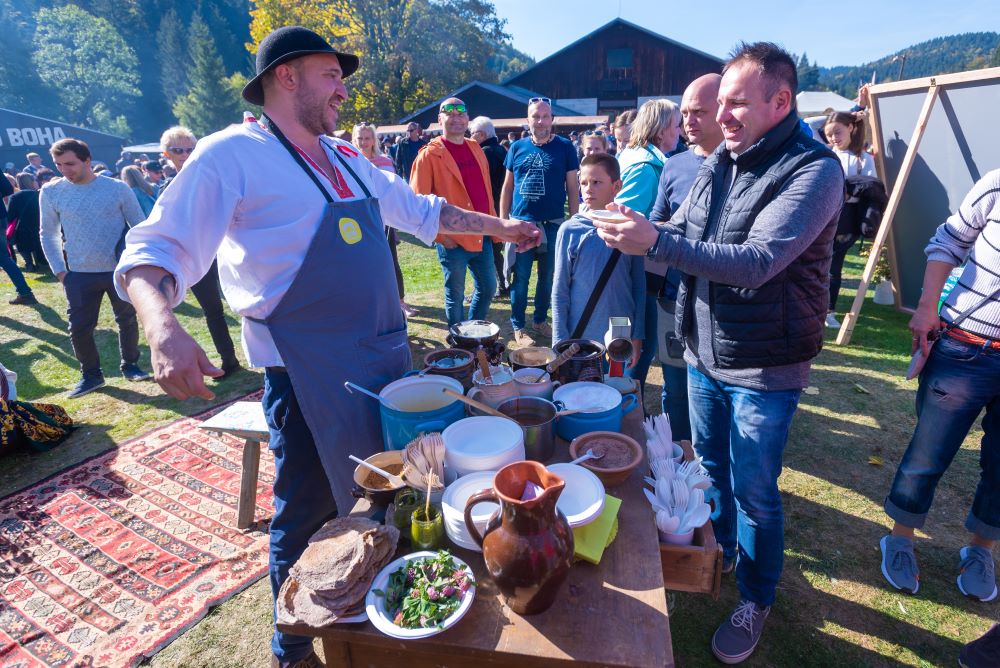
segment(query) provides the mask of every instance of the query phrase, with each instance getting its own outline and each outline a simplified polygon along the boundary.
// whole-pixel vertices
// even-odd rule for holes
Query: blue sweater
[[[611,250],[599,237],[591,221],[578,213],[560,226],[555,245],[555,265],[552,293],[553,323],[553,343],[570,338],[611,254]],[[621,255],[584,332],[582,338],[603,342],[612,316],[630,317],[632,324],[632,338],[641,339],[645,330],[645,284],[643,256]]]

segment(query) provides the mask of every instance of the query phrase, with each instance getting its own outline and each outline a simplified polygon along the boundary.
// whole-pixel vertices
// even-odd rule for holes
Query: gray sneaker
[[[728,620],[719,626],[712,639],[712,650],[715,657],[725,664],[737,664],[747,659],[754,651],[759,641],[765,621],[770,611],[770,607],[761,607],[748,600],[741,600]]]
[[[971,545],[961,548],[960,553],[960,573],[957,579],[958,588],[964,595],[975,598],[984,602],[992,601],[997,595],[998,591],[995,578],[994,564],[991,552],[980,546]]]
[[[915,595],[919,588],[919,571],[911,539],[904,537],[898,537],[890,534],[883,537],[880,542],[882,556],[881,571],[886,580],[895,588]]]

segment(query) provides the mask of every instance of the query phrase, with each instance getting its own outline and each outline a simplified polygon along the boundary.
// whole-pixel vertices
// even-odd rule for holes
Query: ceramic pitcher
[[[482,547],[485,564],[509,607],[518,614],[529,615],[544,611],[552,605],[561,586],[568,575],[574,552],[573,535],[566,517],[557,509],[556,503],[565,486],[564,481],[537,462],[523,461],[510,464],[500,469],[494,477],[494,488],[479,491],[468,499],[465,510],[465,522],[471,536]],[[479,502],[492,501],[500,505],[500,510],[491,517],[482,536],[472,519],[472,509]],[[536,497],[529,500],[521,500],[529,481],[541,488]]]

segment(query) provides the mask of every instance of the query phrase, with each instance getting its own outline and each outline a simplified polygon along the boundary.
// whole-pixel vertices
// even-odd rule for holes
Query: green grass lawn
[[[834,331],[813,366],[812,384],[820,393],[803,395],[786,452],[784,472],[780,480],[786,515],[786,562],[778,598],[751,666],[954,666],[960,645],[979,636],[1000,616],[996,603],[976,603],[961,597],[955,585],[957,552],[967,538],[963,526],[978,477],[978,448],[982,433],[977,424],[940,484],[925,532],[918,533],[917,549],[922,575],[920,595],[909,597],[887,589],[880,574],[878,542],[890,523],[880,508],[915,423],[913,404],[916,382],[902,380],[909,357],[908,316],[866,301],[850,347],[833,346]],[[28,275],[41,307],[3,306],[0,316],[0,361],[19,373],[18,388],[21,398],[62,404],[81,426],[65,444],[43,455],[15,454],[0,459],[0,495],[4,495],[164,423],[260,388],[262,375],[249,370],[214,386],[216,402],[171,400],[152,383],[130,383],[117,376],[117,341],[109,306],[103,310],[97,338],[109,383],[105,389],[72,401],[63,395],[79,378],[66,330],[65,300],[57,281]],[[268,665],[271,596],[264,580],[215,610],[151,661],[157,667],[227,667]],[[442,346],[445,335],[442,278],[434,251],[404,242],[399,251],[406,278],[407,300],[420,310],[409,324],[415,360],[426,350]],[[737,600],[733,576],[725,576],[720,601],[696,594],[671,594],[671,624],[676,660],[680,666],[716,666],[708,645],[712,632]],[[201,314],[192,298],[177,310],[183,324],[217,361]],[[853,255],[845,268],[845,287],[839,304],[841,315],[849,307],[863,264]],[[646,410],[659,412],[660,371],[651,370]],[[489,315],[510,336],[508,302],[495,303]],[[4,277],[4,299],[14,291]],[[238,323],[230,320],[234,338],[238,336]],[[142,362],[148,369],[148,351],[144,349]]]

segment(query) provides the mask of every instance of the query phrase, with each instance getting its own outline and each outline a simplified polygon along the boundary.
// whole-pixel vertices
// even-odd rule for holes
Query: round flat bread
[[[290,570],[290,575],[294,576],[304,586],[311,589],[335,589],[352,580],[354,571],[363,563],[369,559],[375,548],[374,536],[378,526],[371,523],[360,525],[356,523],[343,523],[331,528],[329,522],[317,534],[324,533],[324,537],[317,540],[316,535]]]

